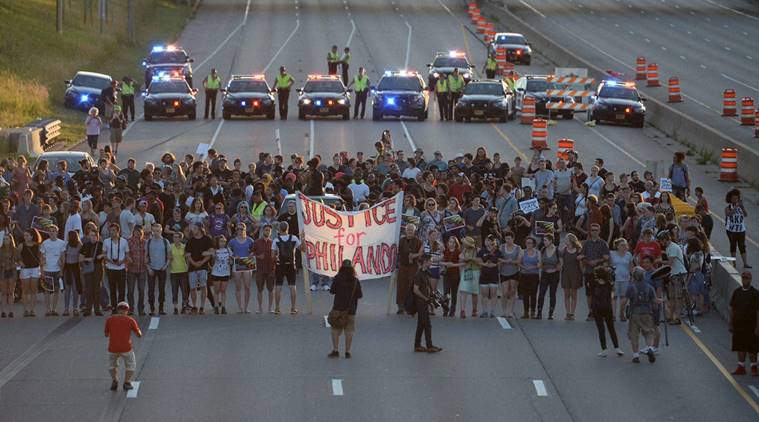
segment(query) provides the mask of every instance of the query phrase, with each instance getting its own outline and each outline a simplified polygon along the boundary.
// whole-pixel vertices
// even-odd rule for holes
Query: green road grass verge
[[[0,0],[0,106],[0,128],[20,126],[40,117],[55,117],[63,122],[60,144],[72,144],[83,137],[84,112],[63,109],[64,80],[69,80],[80,70],[104,73],[120,79],[126,74],[141,82],[143,71],[140,62],[152,44],[174,42],[193,12],[191,5],[197,0],[134,0],[136,38],[134,42],[129,41],[127,29],[127,0],[109,0],[107,18],[101,30],[98,15],[98,0],[65,0],[63,34],[56,33],[56,0]]]

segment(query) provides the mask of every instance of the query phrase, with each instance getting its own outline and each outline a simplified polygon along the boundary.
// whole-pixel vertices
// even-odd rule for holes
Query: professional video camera
[[[446,295],[444,295],[437,290],[433,290],[432,294],[430,298],[430,305],[435,309],[442,307],[444,315],[448,315],[450,307],[449,302],[450,304],[450,298]]]

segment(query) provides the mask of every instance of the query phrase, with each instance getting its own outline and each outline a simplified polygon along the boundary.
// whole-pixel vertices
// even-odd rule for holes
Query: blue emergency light
[[[320,106],[322,105],[322,101],[320,100],[316,100],[315,102],[316,106]]]
[[[394,97],[387,97],[386,100],[387,105],[392,105],[392,106],[396,105],[396,98]]]
[[[81,103],[85,103],[89,101],[89,95],[87,94],[82,94],[80,97],[80,101]]]
[[[241,101],[241,106],[244,106],[242,107],[246,106],[246,101]]]

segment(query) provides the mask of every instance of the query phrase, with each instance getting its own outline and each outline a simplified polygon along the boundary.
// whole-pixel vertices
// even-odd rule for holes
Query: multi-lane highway
[[[434,338],[446,351],[431,356],[412,353],[414,321],[408,317],[386,316],[387,280],[365,282],[352,361],[325,359],[330,346],[323,318],[330,306],[328,294],[315,294],[314,315],[284,316],[231,315],[223,316],[139,318],[147,337],[136,342],[139,388],[128,395],[108,391],[102,320],[18,319],[0,325],[0,421],[82,420],[243,421],[424,420],[619,421],[751,421],[759,417],[758,378],[735,379],[726,372],[735,364],[724,322],[712,314],[697,321],[697,328],[670,327],[670,347],[664,347],[655,365],[630,363],[630,349],[623,326],[617,326],[626,356],[599,358],[595,327],[591,322],[555,320],[501,323],[497,320],[433,318]],[[287,66],[301,87],[308,74],[325,72],[328,47],[351,45],[353,68],[364,65],[373,83],[387,69],[414,69],[424,72],[434,52],[461,49],[482,69],[486,48],[462,25],[468,23],[463,2],[452,0],[206,0],[177,42],[195,57],[195,81],[201,81],[213,66],[225,78],[238,73],[265,73],[270,82],[281,64]],[[157,162],[162,152],[193,153],[199,143],[208,143],[229,157],[255,162],[259,151],[277,152],[277,133],[283,154],[330,155],[340,150],[370,152],[382,129],[391,129],[398,149],[423,149],[428,157],[437,149],[447,157],[483,146],[508,158],[530,155],[530,128],[516,122],[459,124],[439,121],[434,105],[428,121],[254,120],[203,120],[200,107],[197,121],[176,120],[138,121],[129,126],[118,157]],[[719,95],[710,101],[707,91],[722,92],[719,84],[699,82],[702,74],[721,79],[721,73],[756,87],[756,75],[746,60],[717,53],[703,55],[670,25],[687,20],[695,27],[698,16],[738,27],[710,37],[712,43],[738,42],[740,31],[755,34],[751,19],[713,5],[694,8],[682,2],[683,15],[635,1],[631,8],[662,20],[639,25],[612,12],[628,3],[607,2],[602,8],[594,3],[528,1],[518,13],[527,20],[558,19],[556,10],[586,9],[559,22],[590,33],[632,65],[635,54],[656,55],[615,41],[588,22],[600,20],[639,32],[652,31],[661,35],[646,37],[669,49],[689,48],[681,77],[685,93],[716,109]],[[656,129],[609,126],[588,127],[578,118],[548,127],[551,146],[560,138],[574,138],[583,163],[602,156],[611,170],[640,170],[652,162],[669,162],[672,152],[682,148]],[[727,187],[716,182],[715,168],[689,161],[695,183],[704,187],[718,214]],[[519,72],[549,73],[552,67],[539,56],[530,68],[518,66]],[[749,256],[759,253],[757,226],[749,223]],[[718,220],[713,246],[725,252],[726,242]],[[610,67],[596,49],[582,47],[599,65]],[[666,70],[668,50],[655,57]],[[728,45],[736,53],[750,44]],[[757,206],[749,205],[749,213],[759,213]],[[291,96],[291,117],[296,104]]]

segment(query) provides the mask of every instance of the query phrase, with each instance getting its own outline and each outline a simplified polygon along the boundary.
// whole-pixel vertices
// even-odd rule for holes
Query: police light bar
[[[339,77],[336,75],[309,75],[306,77],[310,80],[323,79],[335,80],[339,80]]]
[[[172,52],[177,50],[176,46],[172,45],[164,46],[159,45],[157,46],[153,46],[152,48],[152,52],[158,53],[159,52],[163,52],[165,51]]]
[[[256,74],[252,75],[252,78],[258,80],[263,80],[265,79],[265,75],[263,74]]]
[[[453,50],[449,52],[449,57],[457,57],[461,58],[465,56],[466,55],[462,52],[456,51],[457,50]]]

